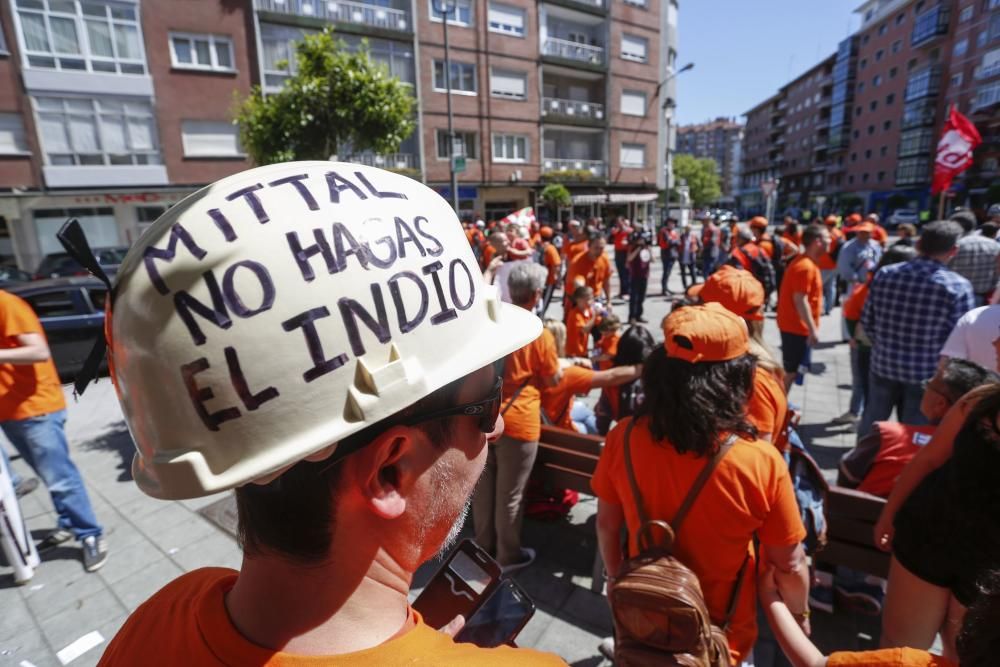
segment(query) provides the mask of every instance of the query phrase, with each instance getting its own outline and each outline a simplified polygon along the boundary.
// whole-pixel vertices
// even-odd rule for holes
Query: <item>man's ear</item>
[[[400,517],[405,511],[408,494],[419,471],[414,458],[419,430],[403,426],[396,426],[389,429],[353,455],[359,457],[356,461],[359,487],[366,504],[381,518],[390,520]]]

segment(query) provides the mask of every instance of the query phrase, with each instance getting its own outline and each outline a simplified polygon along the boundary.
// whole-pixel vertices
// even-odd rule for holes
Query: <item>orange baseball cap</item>
[[[860,215],[855,213],[848,216],[846,220],[849,224],[854,225],[861,223],[862,219]]]
[[[548,226],[542,226],[539,231],[540,236],[544,239],[551,239],[554,233],[552,228]]]
[[[834,215],[829,215],[824,220],[825,224],[829,226],[836,226],[839,222],[839,218]]]
[[[663,330],[665,337],[665,348],[668,356],[692,363],[728,361],[747,354],[749,350],[749,338],[746,324],[742,318],[730,312],[717,302],[702,305],[682,307],[673,312],[663,321]]]
[[[752,228],[765,228],[768,226],[768,222],[766,218],[762,216],[754,216],[749,222],[749,226]]]
[[[700,296],[703,303],[718,303],[732,313],[749,320],[764,320],[763,308],[765,296],[763,286],[749,271],[742,270],[729,265],[724,265],[717,270],[703,283],[697,286],[697,291],[688,291],[689,296]]]

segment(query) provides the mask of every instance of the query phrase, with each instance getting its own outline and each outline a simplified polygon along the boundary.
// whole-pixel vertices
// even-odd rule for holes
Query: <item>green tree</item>
[[[547,206],[555,212],[555,221],[560,222],[562,215],[562,209],[572,206],[572,198],[569,190],[563,185],[559,183],[551,183],[545,186],[540,194],[541,201]]]
[[[681,179],[685,180],[690,190],[691,203],[696,207],[702,207],[717,201],[721,196],[720,178],[718,174],[715,160],[708,158],[699,159],[687,154],[678,154],[673,156],[673,170],[675,187],[680,184]]]
[[[414,130],[413,114],[414,100],[400,81],[390,75],[385,67],[371,60],[366,43],[356,52],[351,52],[333,36],[332,28],[322,32],[308,35],[295,45],[297,70],[280,92],[265,96],[259,86],[238,106],[235,116],[243,146],[258,165],[294,160],[325,160],[349,147],[352,152],[371,150],[378,153],[392,153]]]

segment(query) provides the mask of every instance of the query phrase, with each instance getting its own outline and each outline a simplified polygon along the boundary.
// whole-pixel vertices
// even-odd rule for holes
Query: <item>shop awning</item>
[[[574,205],[597,204],[606,203],[607,199],[607,195],[603,194],[585,194],[581,195],[572,195],[572,202]]]
[[[656,201],[658,197],[658,193],[647,193],[621,194],[613,193],[608,195],[610,203],[640,203]]]

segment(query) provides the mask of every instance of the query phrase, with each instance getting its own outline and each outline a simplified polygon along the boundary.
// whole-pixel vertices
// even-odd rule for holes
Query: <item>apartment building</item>
[[[740,207],[747,211],[759,213],[766,209],[766,199],[763,193],[762,184],[779,178],[782,172],[785,143],[782,139],[783,128],[787,125],[784,118],[788,103],[779,94],[765,100],[744,114],[746,120],[741,155],[741,177],[740,186],[737,192],[737,200]]]
[[[744,128],[742,124],[730,118],[717,118],[709,122],[679,127],[677,131],[677,152],[692,155],[699,158],[710,158],[715,160],[717,172],[720,178],[723,202],[734,202],[734,195],[739,186],[741,164],[740,159]]]
[[[0,0],[0,259],[32,270],[45,254],[60,250],[53,233],[68,216],[79,218],[95,246],[128,245],[165,209],[202,185],[250,166],[231,120],[234,103],[256,84],[276,93],[295,69],[294,44],[305,34],[332,25],[347,48],[357,49],[365,42],[374,58],[408,86],[417,100],[416,131],[390,156],[345,151],[337,158],[393,169],[425,182],[450,199],[450,150],[465,157],[465,170],[457,176],[460,212],[496,217],[535,202],[536,192],[548,182],[565,182],[581,206],[647,207],[667,185],[667,150],[672,140],[669,120],[676,96],[671,74],[676,56],[677,0],[449,0],[455,9],[447,14],[451,68],[446,72],[441,0]],[[455,140],[448,135],[446,82],[451,82]]]

